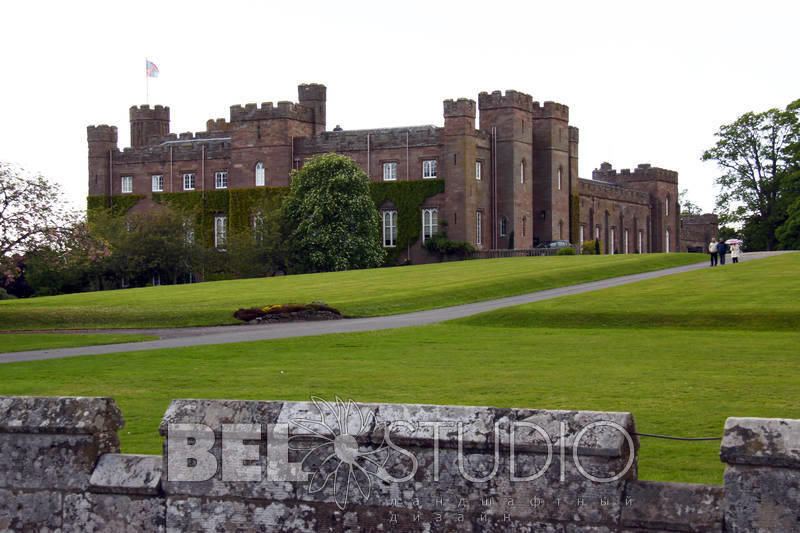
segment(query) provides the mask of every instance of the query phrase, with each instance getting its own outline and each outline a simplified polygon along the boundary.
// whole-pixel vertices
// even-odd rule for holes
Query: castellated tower
[[[448,198],[447,205],[439,208],[439,218],[448,222],[448,237],[455,240],[463,240],[473,243],[477,242],[477,225],[471,222],[482,203],[482,198],[477,194],[473,171],[476,158],[476,132],[475,128],[476,104],[474,100],[462,98],[457,100],[444,100],[443,105],[444,124],[443,135],[443,148],[439,173],[444,180]]]
[[[313,116],[314,128],[312,134],[317,135],[325,131],[326,127],[326,86],[321,84],[302,84],[298,86],[298,103],[313,110]]]
[[[533,199],[534,217],[534,241],[563,240],[571,240],[570,221],[570,191],[577,193],[577,129],[573,134],[569,127],[569,108],[565,105],[548,101],[542,106],[535,102],[532,109],[533,123],[534,195]],[[575,174],[570,173],[574,166],[570,163],[575,163]],[[573,176],[575,181],[573,189]]]
[[[89,185],[89,195],[111,195],[111,170],[113,153],[118,151],[118,134],[116,126],[98,125],[96,126],[87,126]]]
[[[151,109],[149,105],[143,105],[139,107],[133,105],[130,109],[130,137],[131,147],[136,148],[147,146],[150,142],[151,138],[161,138],[169,134],[170,124],[170,108],[158,105]]]

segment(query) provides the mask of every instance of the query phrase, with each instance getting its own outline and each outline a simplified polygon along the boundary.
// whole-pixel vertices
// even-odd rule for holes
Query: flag
[[[157,78],[159,74],[159,70],[157,66],[155,64],[148,60],[146,60],[146,73],[147,77],[150,77]]]

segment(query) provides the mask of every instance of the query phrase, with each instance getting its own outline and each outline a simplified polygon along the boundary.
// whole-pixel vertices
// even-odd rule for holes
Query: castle
[[[599,239],[602,253],[639,253],[680,251],[678,173],[644,164],[632,170],[615,171],[607,162],[593,172],[592,180],[578,178],[579,130],[569,124],[569,107],[555,102],[536,103],[529,95],[511,90],[480,93],[477,103],[469,98],[443,101],[444,127],[420,126],[360,130],[326,129],[326,86],[318,84],[299,85],[298,103],[283,102],[231,106],[229,119],[208,120],[206,132],[170,134],[170,108],[159,106],[130,107],[131,147],[118,150],[116,126],[88,126],[89,194],[105,203],[128,195],[136,197],[132,210],[149,210],[165,193],[200,192],[264,188],[289,187],[291,171],[315,154],[335,152],[351,157],[375,183],[441,182],[442,186],[413,207],[414,221],[390,193],[376,205],[381,213],[383,246],[394,249],[396,261],[426,262],[435,259],[420,245],[445,225],[450,239],[470,242],[478,249],[529,249],[544,241],[565,240],[575,243]],[[221,208],[213,220],[214,242],[227,231],[228,214]],[[397,230],[405,225],[416,228],[416,237],[399,243]]]

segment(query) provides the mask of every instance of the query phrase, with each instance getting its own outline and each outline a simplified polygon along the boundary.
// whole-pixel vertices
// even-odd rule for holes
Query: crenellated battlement
[[[300,84],[298,87],[299,102],[309,101],[322,102],[326,101],[326,95],[327,87],[322,84],[313,83],[309,84]]]
[[[369,146],[371,150],[412,147],[435,146],[441,142],[441,135],[442,129],[434,126],[413,126],[405,128],[393,128],[369,130],[353,130],[331,131],[309,138],[295,138],[295,145],[297,152],[309,155],[314,153],[363,151],[367,149],[367,139],[369,135]]]
[[[224,132],[228,130],[231,124],[223,118],[218,118],[216,119],[209,119],[206,123],[206,128],[208,132]]]
[[[676,184],[678,183],[678,172],[657,167],[653,167],[647,163],[639,164],[633,171],[627,168],[616,171],[610,163],[606,162],[601,164],[600,169],[593,170],[592,174],[592,178],[597,180],[613,182],[619,180],[627,183],[638,181],[659,181]]]
[[[459,117],[463,117],[476,118],[476,103],[474,100],[465,98],[460,98],[457,100],[448,99],[443,102],[444,112],[444,118]]]
[[[169,122],[170,118],[170,109],[168,106],[156,105],[152,108],[148,105],[143,105],[139,106],[130,106],[130,121],[139,120],[161,120]]]
[[[579,130],[578,128],[573,126],[569,126],[568,128],[569,142],[572,143],[579,143]]]
[[[87,127],[87,138],[88,142],[110,142],[116,144],[118,140],[118,131],[116,126],[104,125],[91,125]]]
[[[236,105],[230,107],[230,122],[242,121],[263,120],[286,119],[310,122],[314,122],[314,113],[312,109],[303,105],[294,103],[287,101],[279,101],[276,107],[272,102],[263,102],[260,107],[253,103],[249,103],[244,106]]]
[[[479,95],[479,107],[481,110],[486,109],[515,108],[527,111],[532,112],[533,108],[533,98],[527,94],[513,90],[506,90],[504,95],[501,91],[493,91],[492,93],[482,92]]]
[[[538,102],[534,102],[533,105],[532,112],[536,118],[553,119],[559,119],[569,122],[569,107],[565,105],[550,101],[546,101],[542,106]]]

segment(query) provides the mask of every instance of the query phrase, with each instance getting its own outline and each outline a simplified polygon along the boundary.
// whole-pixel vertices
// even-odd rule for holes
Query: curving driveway
[[[102,330],[81,331],[81,333],[136,333],[160,336],[159,340],[151,341],[93,346],[5,353],[0,353],[0,363],[17,362],[101,354],[253,341],[330,334],[380,330],[425,325],[468,316],[501,308],[540,301],[568,295],[583,293],[708,267],[708,263],[704,259],[701,263],[613,278],[526,294],[456,306],[411,313],[376,317],[343,320],[257,325],[241,325],[185,328]],[[785,252],[755,252],[744,254],[742,261],[757,259]]]

